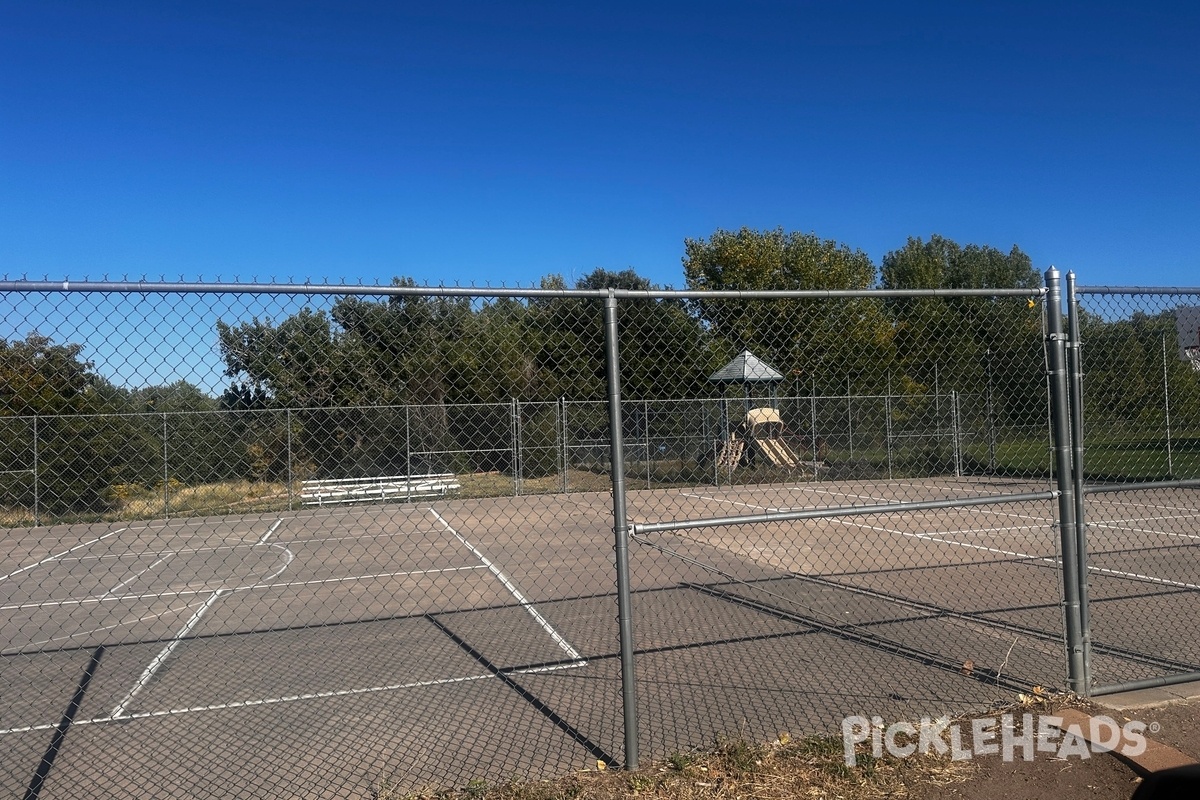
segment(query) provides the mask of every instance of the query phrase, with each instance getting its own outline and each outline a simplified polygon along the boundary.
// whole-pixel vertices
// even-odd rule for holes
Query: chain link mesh
[[[1194,628],[1200,565],[1196,557],[1200,517],[1200,486],[1177,485],[1200,477],[1200,364],[1193,358],[1200,341],[1200,294],[1149,294],[1083,290],[1078,303],[1083,373],[1082,409],[1085,420],[1083,470],[1086,482],[1096,490],[1086,496],[1089,608],[1093,653],[1121,653],[1122,659],[1093,658],[1092,680],[1098,689],[1200,671],[1200,650]]]
[[[621,759],[620,692],[611,672],[616,643],[611,508],[608,487],[603,392],[602,330],[597,301],[530,302],[483,297],[359,298],[327,293],[61,293],[4,295],[0,426],[0,501],[5,527],[0,585],[4,608],[2,793],[18,796],[36,782],[41,796],[349,796],[560,774]],[[69,708],[69,737],[55,738]]]
[[[691,447],[683,469],[670,472],[673,436],[656,443],[652,424],[644,446],[639,421],[663,405],[627,400],[625,440],[630,514],[635,522],[633,557],[643,751],[656,758],[734,733],[765,740],[780,731],[832,731],[831,721],[863,712],[894,718],[977,707],[1037,684],[1058,686],[1063,678],[1062,594],[1051,480],[1041,308],[1029,298],[886,298],[711,300],[697,309],[714,339],[708,393],[690,427],[707,441]],[[825,511],[824,517],[786,520],[772,518],[792,511]],[[909,509],[904,504],[942,501],[953,507]],[[687,527],[722,517],[731,518],[720,527]],[[970,498],[992,498],[987,506],[955,505]],[[865,514],[863,506],[897,505]]]
[[[251,292],[9,291],[0,297],[5,336],[0,343],[0,514],[5,530],[1,568],[3,792],[54,796],[350,796],[556,775],[626,758],[614,546],[613,439],[607,398],[603,293],[420,292],[373,297],[295,286]],[[639,750],[653,760],[723,738],[834,731],[845,714],[897,716],[958,711],[1065,681],[1063,587],[1041,294],[710,297],[666,292],[618,299],[622,427],[617,431],[628,511]],[[1193,476],[1198,384],[1159,308],[1089,295],[1086,318],[1088,479],[1112,482]],[[1109,683],[1195,665],[1179,612],[1200,576],[1185,575],[1193,504],[1185,489],[1137,495],[1147,511],[1127,525],[1129,496],[1088,496],[1094,674]],[[1143,362],[1165,351],[1171,434]],[[1170,623],[1139,625],[1149,613],[1174,617]]]

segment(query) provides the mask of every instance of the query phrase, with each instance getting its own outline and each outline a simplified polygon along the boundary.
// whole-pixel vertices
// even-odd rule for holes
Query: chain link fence
[[[1200,583],[1200,563],[1196,559],[1200,513],[1200,359],[1200,291],[1174,290],[1081,288],[1069,299],[1081,352],[1080,411],[1083,420],[1078,457],[1085,501],[1080,519],[1085,532],[1092,693],[1105,693],[1200,678],[1200,654],[1193,622]],[[1101,654],[1121,654],[1122,659],[1103,658]]]
[[[1063,324],[1055,281],[1047,289],[766,292],[195,285],[5,283],[0,298],[0,515],[4,528],[0,580],[3,791],[28,796],[379,796],[661,759],[727,738],[834,732],[848,713],[902,717],[969,710],[1038,685],[1098,691],[1134,680],[1172,680],[1200,667],[1185,626],[1199,576],[1191,576],[1197,377],[1168,318],[1196,298],[1086,293]]]

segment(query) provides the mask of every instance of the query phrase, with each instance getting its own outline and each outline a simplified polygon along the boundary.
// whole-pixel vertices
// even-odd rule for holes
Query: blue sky
[[[1200,14],[1187,4],[1027,3],[648,3],[76,2],[40,0],[5,4],[0,29],[0,273],[9,277],[303,279],[373,283],[406,274],[419,282],[530,284],[549,272],[576,278],[595,268],[635,269],[659,283],[681,285],[683,239],[741,226],[810,232],[866,250],[876,261],[911,237],[938,233],[961,242],[1023,247],[1038,265],[1075,269],[1084,283],[1194,285],[1200,237],[1200,56]]]

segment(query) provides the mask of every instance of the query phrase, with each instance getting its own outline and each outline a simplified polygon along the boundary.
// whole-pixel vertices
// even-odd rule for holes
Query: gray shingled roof
[[[774,382],[785,380],[783,375],[747,350],[744,350],[726,365],[708,377],[711,382],[743,383]]]

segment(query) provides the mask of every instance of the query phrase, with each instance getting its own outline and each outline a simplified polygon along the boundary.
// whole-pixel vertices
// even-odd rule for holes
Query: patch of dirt
[[[1174,703],[1150,708],[1122,711],[1101,709],[1092,713],[1105,713],[1122,723],[1131,720],[1146,722],[1152,732],[1157,724],[1157,732],[1147,733],[1152,739],[1170,746],[1195,759],[1200,760],[1200,701]]]
[[[908,787],[909,796],[915,800],[932,800],[936,798],[955,798],[963,800],[1018,800],[1022,798],[1053,798],[1057,800],[1128,800],[1142,781],[1133,769],[1111,754],[1095,754],[1086,759],[1075,758],[1059,759],[1048,753],[1038,753],[1033,761],[1005,762],[997,756],[978,757],[971,762],[975,768],[963,781],[949,786],[912,785]],[[1189,702],[1137,710],[1117,711],[1090,704],[1076,704],[1091,715],[1106,715],[1121,723],[1135,720],[1147,723],[1149,737],[1200,761],[1200,702]]]
[[[1021,800],[1025,798],[1052,798],[1056,800],[1128,800],[1141,781],[1133,771],[1108,753],[1085,759],[1059,760],[1040,753],[1038,758],[1030,762],[1005,762],[994,756],[981,757],[974,760],[975,770],[963,782],[947,786],[914,785],[908,787],[909,797],[915,800],[933,800],[937,798],[960,798],[964,800]]]

